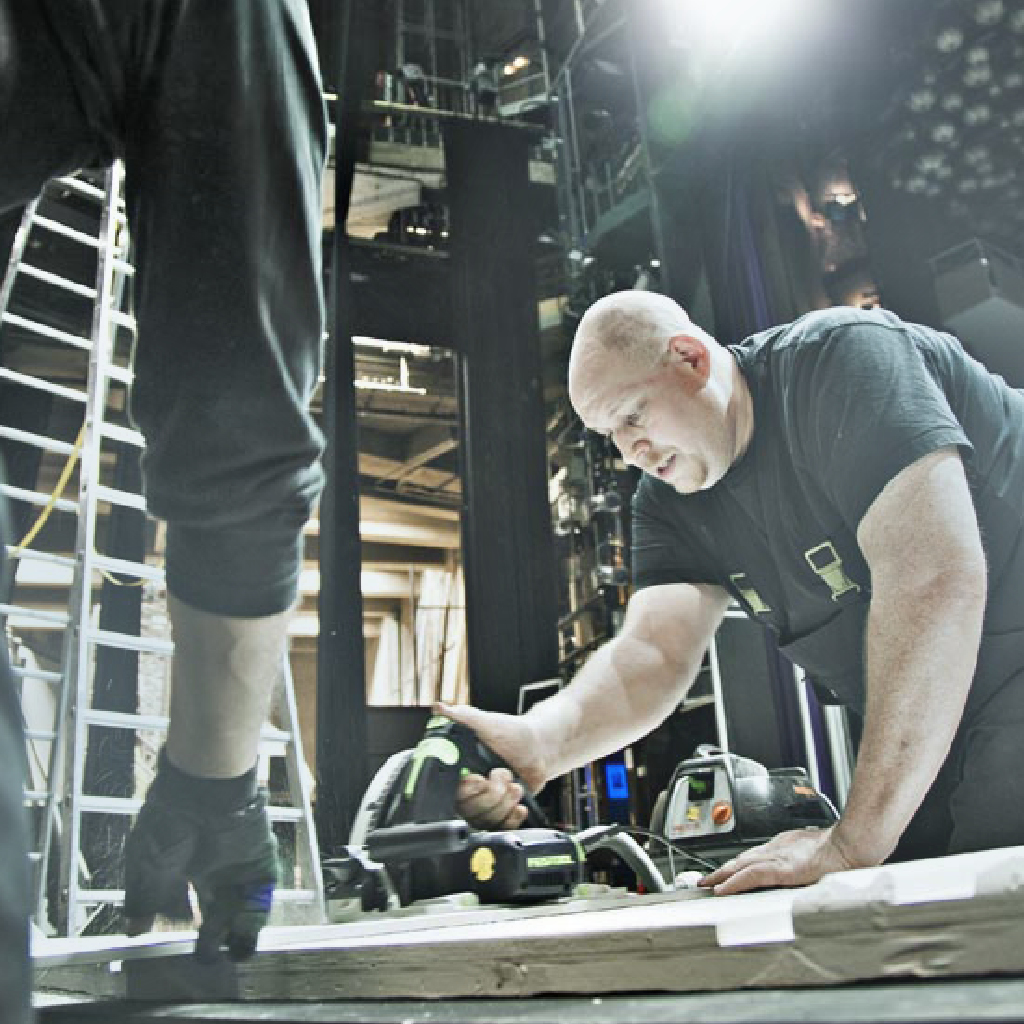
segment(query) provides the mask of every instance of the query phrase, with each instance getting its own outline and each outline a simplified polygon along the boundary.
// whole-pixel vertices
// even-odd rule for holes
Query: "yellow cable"
[[[101,575],[109,582],[117,586],[134,587],[140,587],[144,585],[144,580],[141,579],[130,582],[123,581],[118,579],[108,572],[104,570],[101,570]]]
[[[81,452],[86,428],[84,423],[75,442],[74,450],[68,458],[54,491],[35,522],[23,539],[12,551],[12,558],[18,557],[36,536],[45,524],[68,482]]]
[[[75,442],[73,452],[69,455],[53,492],[33,525],[18,545],[12,550],[11,557],[16,559],[38,534],[48,519],[50,514],[63,493],[81,453],[86,427],[84,423]],[[100,574],[111,583],[118,586],[142,586],[144,581],[125,582],[118,579],[104,569]]]

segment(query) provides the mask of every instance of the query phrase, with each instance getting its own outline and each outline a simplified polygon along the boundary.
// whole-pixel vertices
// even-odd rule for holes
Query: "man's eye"
[[[635,412],[628,415],[625,419],[626,425],[633,428],[639,427],[641,425],[642,419],[639,412]]]

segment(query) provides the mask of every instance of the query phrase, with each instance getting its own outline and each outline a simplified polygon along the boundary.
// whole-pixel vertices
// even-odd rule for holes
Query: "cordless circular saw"
[[[500,831],[475,831],[457,812],[457,792],[460,780],[471,773],[486,777],[496,767],[510,768],[466,726],[440,715],[429,719],[423,738],[415,748],[393,755],[379,771],[363,797],[343,856],[323,862],[328,901],[358,900],[363,910],[388,910],[420,900],[470,891],[486,902],[529,902],[568,895],[583,878],[585,850],[575,836],[550,826],[532,794],[524,787],[523,803],[529,812],[524,828]]]

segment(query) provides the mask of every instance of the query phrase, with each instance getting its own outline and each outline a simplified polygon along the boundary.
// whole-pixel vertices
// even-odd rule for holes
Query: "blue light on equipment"
[[[604,766],[606,796],[611,800],[629,800],[629,789],[628,776],[625,764],[618,762],[606,762]]]

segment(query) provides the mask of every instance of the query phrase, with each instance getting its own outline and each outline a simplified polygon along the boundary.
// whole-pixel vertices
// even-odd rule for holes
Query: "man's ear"
[[[698,387],[706,384],[711,374],[711,353],[708,345],[699,335],[691,334],[678,334],[671,337],[669,341],[669,348],[670,358],[672,362],[684,364],[694,374]]]

